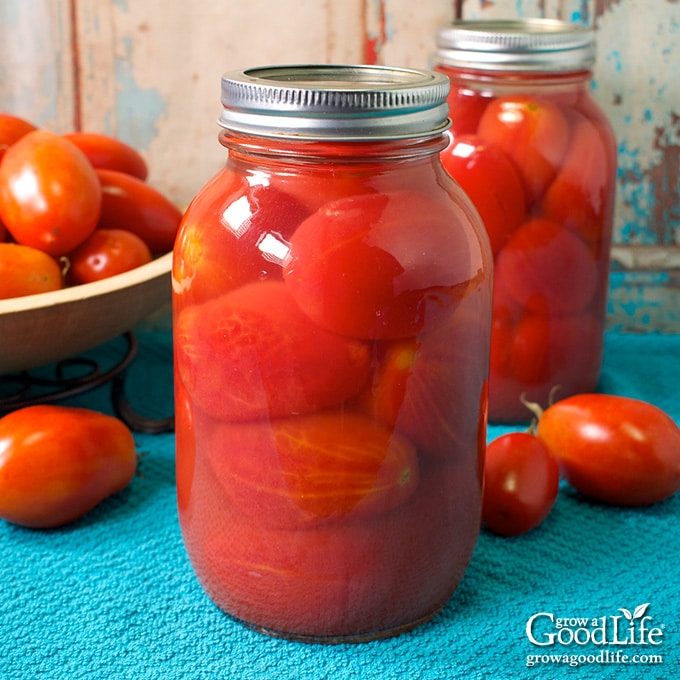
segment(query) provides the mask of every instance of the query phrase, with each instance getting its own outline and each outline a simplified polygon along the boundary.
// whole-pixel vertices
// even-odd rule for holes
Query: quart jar
[[[216,606],[257,630],[292,639],[333,642],[366,640],[397,634],[431,618],[445,605],[461,579],[478,537],[486,424],[492,264],[488,240],[473,205],[442,168],[439,154],[446,144],[448,80],[440,74],[399,68],[347,66],[277,66],[227,73],[222,80],[221,144],[227,149],[226,165],[195,197],[186,211],[175,245],[172,276],[176,391],[177,486],[179,517],[187,551],[200,583]]]
[[[531,414],[521,401],[521,396],[547,406],[550,400],[596,389],[601,368],[617,163],[615,137],[604,113],[591,96],[591,69],[596,55],[593,29],[556,20],[532,19],[516,21],[460,21],[438,32],[436,70],[448,76],[452,85],[449,97],[452,121],[449,145],[442,155],[443,165],[467,192],[483,218],[494,254],[494,296],[490,370],[489,421],[496,422],[529,421]]]

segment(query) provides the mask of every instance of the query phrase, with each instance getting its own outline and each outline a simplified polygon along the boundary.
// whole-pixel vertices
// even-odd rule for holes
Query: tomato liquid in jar
[[[550,400],[596,389],[601,367],[616,175],[616,146],[611,127],[590,93],[591,68],[596,54],[592,29],[560,21],[534,19],[518,21],[459,21],[439,32],[436,70],[448,75],[451,83],[449,98],[452,121],[449,144],[441,156],[445,168],[461,185],[480,212],[490,238],[494,259],[494,292],[490,371],[489,420],[495,422],[525,422],[532,416],[519,397],[547,405]]]
[[[294,66],[251,69],[223,76],[220,142],[228,151],[225,167],[200,190],[186,211],[175,246],[172,277],[176,389],[177,486],[179,517],[187,551],[200,583],[217,607],[260,631],[293,639],[327,642],[360,641],[397,634],[431,618],[445,605],[462,577],[478,539],[487,408],[491,302],[491,255],[485,231],[471,202],[441,167],[440,152],[446,144],[448,80],[439,73],[382,67]]]

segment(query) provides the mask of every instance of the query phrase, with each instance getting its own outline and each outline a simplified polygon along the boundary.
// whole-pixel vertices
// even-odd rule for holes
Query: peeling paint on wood
[[[113,134],[141,149],[151,168],[150,181],[183,205],[222,164],[226,152],[217,144],[220,76],[227,69],[267,63],[373,63],[427,68],[432,64],[436,31],[454,18],[554,17],[591,25],[597,29],[598,56],[593,79],[593,93],[611,119],[619,145],[619,171],[609,316],[613,326],[680,331],[680,272],[676,255],[680,242],[680,23],[678,0],[431,0],[422,3],[409,0],[290,0],[284,3],[256,0],[244,3],[195,0],[191,3],[168,3],[162,0],[1,0],[0,5],[0,107],[58,132],[81,128]]]

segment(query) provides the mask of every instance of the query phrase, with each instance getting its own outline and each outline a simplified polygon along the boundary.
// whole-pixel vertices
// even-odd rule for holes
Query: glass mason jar
[[[462,577],[478,537],[486,421],[492,261],[487,237],[473,205],[441,167],[440,153],[446,144],[448,80],[439,73],[382,67],[282,66],[228,73],[222,79],[221,143],[228,151],[225,166],[197,194],[186,211],[176,243],[173,264],[173,316],[176,386],[177,491],[180,522],[187,551],[200,583],[216,606],[261,631],[298,640],[357,641],[396,634],[432,617],[444,606]]]
[[[516,422],[529,420],[531,414],[521,402],[521,395],[546,407],[549,401],[597,388],[602,356],[617,162],[615,138],[605,116],[590,94],[591,69],[595,56],[594,32],[587,27],[559,21],[537,19],[516,21],[459,21],[439,32],[436,70],[449,76],[452,125],[449,145],[442,155],[443,165],[465,190],[478,209],[488,232],[494,256],[494,295],[490,369],[489,421]]]

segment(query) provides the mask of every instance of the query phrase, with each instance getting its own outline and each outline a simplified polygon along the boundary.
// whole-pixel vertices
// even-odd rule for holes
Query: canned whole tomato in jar
[[[442,168],[440,153],[446,144],[448,80],[437,72],[369,66],[277,66],[227,73],[222,80],[221,144],[228,150],[225,167],[198,192],[186,212],[175,245],[172,276],[176,390],[177,482],[179,516],[186,548],[200,583],[217,606],[256,629],[295,640],[358,641],[398,634],[434,616],[446,603],[462,577],[479,534],[483,450],[485,445],[491,304],[491,252],[480,218],[468,198]]]
[[[479,211],[489,235],[494,257],[494,294],[490,370],[489,420],[496,422],[528,421],[531,414],[521,402],[521,397],[547,405],[552,391],[557,399],[596,388],[601,368],[617,163],[614,135],[607,119],[591,95],[591,69],[596,55],[593,29],[555,20],[532,19],[516,21],[460,21],[438,32],[436,70],[447,75],[451,83],[449,98],[452,121],[449,146],[442,153],[443,166],[463,187]]]

